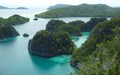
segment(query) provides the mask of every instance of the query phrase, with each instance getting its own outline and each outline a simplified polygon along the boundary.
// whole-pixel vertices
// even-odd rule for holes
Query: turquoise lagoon
[[[28,41],[34,36],[37,31],[45,29],[47,22],[51,19],[45,19],[39,18],[39,20],[37,21],[33,21],[34,15],[35,14],[45,11],[47,10],[41,9],[37,10],[39,9],[20,10],[16,10],[12,9],[10,10],[0,10],[0,17],[2,17],[6,18],[14,14],[18,14],[22,16],[29,17],[31,19],[30,22],[26,23],[22,25],[13,26],[17,29],[16,30],[20,33],[20,36],[13,38],[3,40],[5,41],[0,41],[0,75],[66,75],[71,73],[69,72],[75,72],[75,70],[74,68],[70,66],[70,60],[71,56],[70,55],[66,55],[58,56],[50,58],[44,58],[36,56],[29,54],[28,49]],[[78,47],[80,47],[83,42],[88,38],[89,34],[89,32],[83,32],[83,36],[80,37],[79,36],[77,41],[74,41],[74,37],[73,40],[77,46]],[[73,17],[69,18],[54,18],[57,19],[64,20],[66,22],[78,20],[82,20],[86,22],[91,18],[88,17]],[[25,33],[27,33],[31,36],[27,37],[25,37],[21,36]]]

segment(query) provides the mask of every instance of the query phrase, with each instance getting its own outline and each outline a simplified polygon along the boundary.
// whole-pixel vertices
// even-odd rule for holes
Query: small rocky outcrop
[[[23,34],[24,37],[28,37],[30,35],[26,33]]]
[[[32,19],[36,21],[39,19],[37,18]]]

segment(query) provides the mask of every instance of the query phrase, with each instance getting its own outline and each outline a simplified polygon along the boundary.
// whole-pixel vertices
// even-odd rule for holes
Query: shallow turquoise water
[[[45,29],[47,22],[51,19],[40,19],[37,21],[33,21],[33,16],[34,14],[39,12],[39,10],[37,10],[34,12],[31,10],[23,10],[25,11],[19,10],[0,10],[0,17],[7,17],[15,13],[19,14],[24,16],[24,15],[29,17],[30,15],[31,21],[22,25],[13,26],[16,28],[16,29],[20,34],[21,35],[15,38],[8,39],[4,41],[0,41],[0,75],[65,75],[70,73],[71,72],[75,72],[75,69],[72,67],[71,67],[69,62],[71,57],[70,55],[64,55],[51,58],[44,58],[36,56],[30,55],[28,51],[28,41],[34,36],[37,31]],[[80,47],[82,43],[86,40],[90,33],[84,32],[82,37],[81,38],[80,36],[78,41],[75,41],[75,44],[78,46],[76,47]],[[87,19],[88,20],[90,18],[77,18],[73,17],[75,18],[64,18],[60,19],[63,20],[67,22],[75,20],[83,19],[83,20]],[[24,33],[27,33],[31,36],[27,37],[28,38],[22,36]],[[5,14],[3,13],[9,13],[7,14],[3,15]]]
[[[80,40],[74,41],[77,47],[80,47],[87,39],[90,33],[91,32],[83,32],[82,34],[83,36],[77,38]]]

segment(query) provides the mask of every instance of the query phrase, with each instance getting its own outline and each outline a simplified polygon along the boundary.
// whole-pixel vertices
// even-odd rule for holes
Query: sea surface
[[[15,15],[13,14],[18,14],[22,16],[30,18],[30,22],[20,25],[18,25],[14,26],[16,30],[20,33],[20,36],[13,38],[3,40],[5,41],[0,41],[0,75],[67,75],[71,73],[69,72],[76,72],[75,68],[71,67],[70,65],[70,61],[71,55],[63,55],[50,58],[44,58],[36,56],[29,54],[28,49],[28,41],[35,35],[37,31],[44,30],[46,26],[46,24],[52,19],[47,19],[39,18],[38,21],[34,21],[34,15],[39,13],[42,12],[47,11],[44,9],[37,9],[19,10],[10,9],[6,9],[4,10],[0,10],[0,17],[7,18],[10,16]],[[80,47],[85,41],[88,37],[89,36],[89,32],[82,32],[83,36],[80,37],[73,37],[73,41],[74,41],[77,47]],[[64,20],[62,21],[68,22],[78,20],[82,20],[86,22],[91,18],[89,17],[70,17],[72,18],[67,17],[65,18],[53,18],[55,19]],[[24,32],[25,33],[27,33],[31,36],[27,37],[23,37]],[[77,40],[75,39],[77,38]]]

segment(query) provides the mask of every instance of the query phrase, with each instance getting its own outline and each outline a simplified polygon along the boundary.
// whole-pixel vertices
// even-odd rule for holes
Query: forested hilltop
[[[83,4],[76,6],[72,6],[61,8],[59,8],[51,10],[38,14],[34,15],[37,17],[44,18],[52,18],[67,17],[111,17],[120,16],[120,15],[119,11],[120,13],[120,8],[113,8],[104,4]]]
[[[13,15],[8,18],[7,19],[3,18],[0,17],[0,25],[16,25],[25,23],[29,21],[29,18],[26,18],[16,14],[14,15]]]
[[[80,71],[79,75],[119,75],[120,73],[120,17],[115,17],[117,18],[112,18],[111,20],[100,23],[95,26],[90,35],[87,41],[78,49],[73,51],[72,57],[71,64],[72,65],[80,69],[79,73]]]
[[[70,35],[73,36],[81,36],[82,35],[81,30],[80,31],[79,25],[75,25],[66,23],[64,21],[60,20],[51,20],[47,23],[46,27],[46,31],[47,30],[51,32],[65,31]],[[86,24],[84,22],[80,21],[79,24],[82,25],[82,23]]]
[[[13,15],[7,18],[8,19],[2,18],[0,18],[0,25],[16,25],[25,23],[29,21],[29,18],[26,18],[16,14],[14,15]]]

